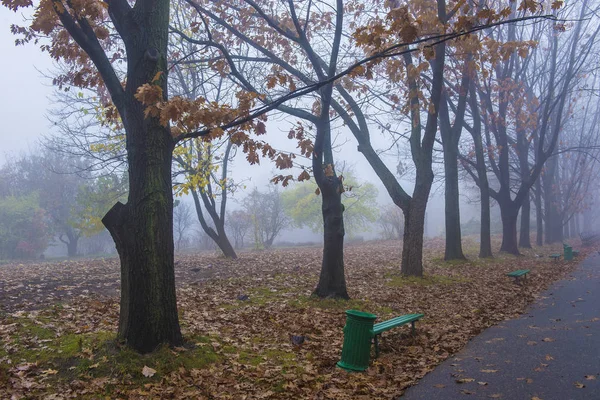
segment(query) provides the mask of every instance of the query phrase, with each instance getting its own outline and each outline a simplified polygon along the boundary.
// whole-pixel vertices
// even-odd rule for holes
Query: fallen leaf
[[[477,383],[482,386],[485,386],[489,384],[487,382],[479,381]]]
[[[480,372],[485,373],[494,373],[498,372],[498,370],[490,369],[484,369],[480,370]]]
[[[579,382],[576,382],[574,383],[575,387],[580,388],[580,389],[585,388],[585,385]]]
[[[556,340],[552,338],[545,338],[541,340],[544,342],[553,342]]]
[[[586,375],[585,378],[587,380],[595,380],[596,378],[596,376],[594,375]]]
[[[457,379],[456,382],[457,383],[461,384],[464,383],[474,382],[476,380],[473,378],[460,378],[462,379]]]
[[[145,366],[144,366],[142,370],[142,375],[146,377],[151,377],[155,375],[156,372],[157,371],[149,367]]]
[[[546,361],[550,361],[555,359],[550,355],[546,355],[545,357]]]
[[[57,370],[49,369],[45,370],[43,370],[42,373],[48,375],[55,375],[59,372]]]
[[[446,386],[443,384],[436,384],[432,386],[435,386],[433,387],[439,388],[443,388]]]

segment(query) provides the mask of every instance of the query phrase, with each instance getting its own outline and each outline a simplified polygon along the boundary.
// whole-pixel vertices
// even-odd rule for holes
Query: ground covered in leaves
[[[177,256],[176,270],[180,316],[183,332],[190,344],[184,348],[162,348],[150,355],[140,356],[114,341],[118,318],[119,267],[117,259],[109,259],[0,265],[0,398],[43,398],[47,399],[100,398],[299,399],[393,399],[442,361],[462,348],[468,340],[493,324],[516,316],[545,288],[574,269],[577,262],[551,261],[547,255],[562,251],[562,245],[529,250],[521,257],[498,255],[495,259],[478,260],[476,242],[466,239],[465,250],[469,260],[464,262],[443,262],[443,239],[430,239],[426,244],[425,278],[403,278],[399,273],[401,243],[397,242],[371,242],[346,246],[345,258],[350,301],[318,300],[310,296],[318,279],[321,249],[306,247],[242,253],[239,260],[228,260],[209,254]],[[341,353],[346,308],[376,313],[379,321],[403,314],[420,312],[426,315],[417,325],[417,336],[411,337],[406,326],[384,333],[379,356],[365,373],[348,373],[335,367]],[[505,274],[516,269],[532,269],[526,285],[517,285]],[[298,346],[291,336],[302,336],[306,339]]]

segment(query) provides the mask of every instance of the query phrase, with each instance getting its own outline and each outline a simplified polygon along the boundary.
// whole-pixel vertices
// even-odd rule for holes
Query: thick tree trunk
[[[517,231],[518,209],[515,208],[511,201],[507,201],[503,202],[499,202],[503,228],[503,237],[500,251],[501,251],[516,255],[520,255],[518,248],[517,237]]]
[[[445,195],[445,226],[446,230],[445,247],[445,260],[462,260],[466,259],[462,250],[460,216],[458,166],[458,154],[457,149],[450,143],[444,146]]]
[[[408,276],[423,277],[423,242],[426,208],[431,187],[433,180],[433,173],[430,169],[424,168],[426,171],[421,172],[417,171],[416,184],[409,207],[403,210],[405,219],[402,259],[401,266],[401,274]]]
[[[218,240],[215,242],[226,258],[237,259],[237,255],[228,237],[223,229],[218,229]]]
[[[168,138],[166,129],[155,128],[134,133],[128,132],[128,141],[143,140],[129,156],[130,190],[127,204],[117,203],[104,217],[103,222],[115,241],[121,264],[121,295],[119,328],[118,337],[140,353],[151,352],[164,342],[173,345],[182,345],[176,302],[174,267],[173,224],[173,200],[171,190],[171,146],[164,142]],[[147,146],[143,145],[163,141],[161,145]],[[146,141],[145,135],[152,139]]]
[[[401,274],[408,276],[414,276],[423,277],[423,266],[422,262],[423,248],[424,220],[424,208],[415,203],[411,203],[411,208],[404,212],[405,220],[402,257],[401,270]]]
[[[129,197],[126,205],[118,202],[102,220],[114,239],[121,262],[121,294],[119,328],[118,336],[136,351],[143,353],[151,352],[163,343],[177,346],[183,343],[177,313],[174,267],[173,206],[171,166],[174,143],[169,127],[162,126],[158,118],[144,117],[145,106],[134,98],[138,88],[152,82],[161,86],[165,101],[167,97],[167,58],[169,2],[137,2],[135,8],[120,17],[144,21],[144,24],[133,24],[128,20],[118,27],[122,30],[127,52],[127,80],[125,90],[117,105],[125,127],[129,174]],[[113,101],[117,92],[111,85]]]
[[[313,295],[323,298],[339,298],[348,299],[345,277],[343,254],[344,237],[345,233],[344,229],[343,216],[344,207],[341,201],[342,185],[337,176],[327,176],[319,185],[322,197],[322,212],[324,224],[324,237],[322,265],[319,281]]]
[[[558,204],[558,197],[559,195],[555,186],[557,165],[557,157],[550,157],[546,163],[546,172],[543,176],[544,191],[545,231],[545,239],[546,244],[559,243],[563,242],[563,226]]]
[[[521,219],[519,241],[519,247],[524,248],[531,248],[530,233],[530,205],[529,194],[525,199],[521,208]]]
[[[485,187],[480,187],[481,202],[480,219],[481,217],[480,236],[480,245],[479,258],[485,258],[492,257],[491,234],[491,218],[490,203],[489,188],[485,180]]]
[[[73,257],[77,256],[78,242],[79,237],[75,236],[67,243],[67,249],[68,257]]]

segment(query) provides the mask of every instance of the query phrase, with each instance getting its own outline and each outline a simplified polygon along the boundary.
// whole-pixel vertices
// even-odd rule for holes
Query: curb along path
[[[594,255],[582,262],[576,271],[541,294],[535,302],[519,319],[509,320],[488,329],[473,339],[463,350],[440,365],[402,395],[401,400],[503,399],[510,400],[600,400],[600,256]]]

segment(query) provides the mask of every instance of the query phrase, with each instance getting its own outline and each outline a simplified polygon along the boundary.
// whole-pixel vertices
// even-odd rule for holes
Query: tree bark
[[[482,139],[482,127],[481,116],[477,99],[477,94],[475,82],[471,81],[469,88],[469,100],[473,121],[473,128],[470,133],[473,139],[476,158],[476,168],[477,174],[476,181],[480,191],[481,206],[480,207],[480,243],[479,258],[493,257],[491,243],[491,223],[490,200],[490,191]]]
[[[536,218],[536,233],[537,231],[536,240],[536,246],[543,246],[543,237],[544,233],[543,228],[543,218],[544,212],[542,208],[542,194],[541,179],[537,179],[535,185],[536,189],[535,190],[535,196]]]
[[[431,184],[425,184],[420,190],[416,188],[410,205],[404,212],[405,221],[403,242],[403,246],[401,268],[401,274],[409,276],[414,276],[423,277],[423,271],[422,257],[423,253],[423,242],[426,207]]]
[[[341,201],[342,185],[338,177],[334,176],[327,176],[319,184],[322,197],[322,212],[324,224],[324,237],[322,265],[319,281],[313,295],[323,298],[340,298],[349,299],[346,286],[343,256],[344,232],[343,213],[344,207]]]
[[[157,126],[151,127],[151,122],[144,121],[142,112],[137,119],[143,129],[138,132],[132,132],[131,126],[133,122],[129,120],[128,143],[137,150],[129,153],[129,196],[127,204],[117,203],[102,220],[114,239],[121,262],[121,299],[118,337],[134,349],[142,353],[147,353],[154,350],[161,344],[181,345],[183,340],[180,331],[176,301],[174,267],[173,224],[173,200],[171,190],[171,146],[163,142],[170,137],[164,128]],[[156,142],[164,144],[157,146]]]
[[[531,248],[530,233],[530,201],[528,195],[523,202],[521,209],[521,219],[519,239],[519,247],[524,248]]]
[[[225,257],[233,259],[237,259],[237,255],[225,231],[223,218],[216,213],[214,206],[210,204],[208,197],[205,193],[201,192],[199,196],[197,189],[192,188],[191,192],[194,202],[197,218],[203,230],[217,245]],[[208,225],[205,218],[202,210],[202,206],[200,202],[200,197],[201,197],[205,206],[215,225],[215,229]]]
[[[501,211],[501,216],[503,227],[503,237],[500,251],[506,252],[515,255],[520,255],[518,248],[517,237],[517,231],[518,209],[515,209],[511,201],[499,203]]]
[[[72,241],[71,239],[67,245],[68,258],[69,257],[73,257],[77,256],[78,242],[79,237],[74,237]]]
[[[445,189],[445,226],[446,230],[445,247],[445,260],[462,260],[466,259],[462,249],[460,214],[459,188],[458,167],[458,149],[451,144],[444,145],[443,155],[444,153]]]
[[[95,52],[88,52],[100,70],[121,116],[126,133],[126,146],[129,170],[129,195],[127,204],[116,203],[102,220],[114,239],[121,262],[121,299],[118,337],[138,352],[144,353],[151,352],[164,343],[176,346],[183,344],[179,323],[176,300],[174,267],[173,204],[171,173],[172,154],[175,143],[168,127],[162,126],[157,118],[145,117],[145,106],[134,98],[138,88],[144,84],[157,81],[163,91],[163,97],[167,99],[167,56],[169,1],[163,0],[136,4],[135,8],[129,8],[125,11],[110,8],[109,12],[122,36],[127,50],[127,80],[124,93],[118,81],[114,82],[115,77],[106,72],[96,58],[101,59]],[[127,8],[127,3],[119,3],[123,8]],[[157,72],[163,73],[156,80]]]
[[[546,244],[559,243],[563,242],[563,229],[562,218],[559,211],[556,184],[557,156],[548,159],[546,163],[546,170],[543,176],[544,192],[545,230],[545,240]]]

